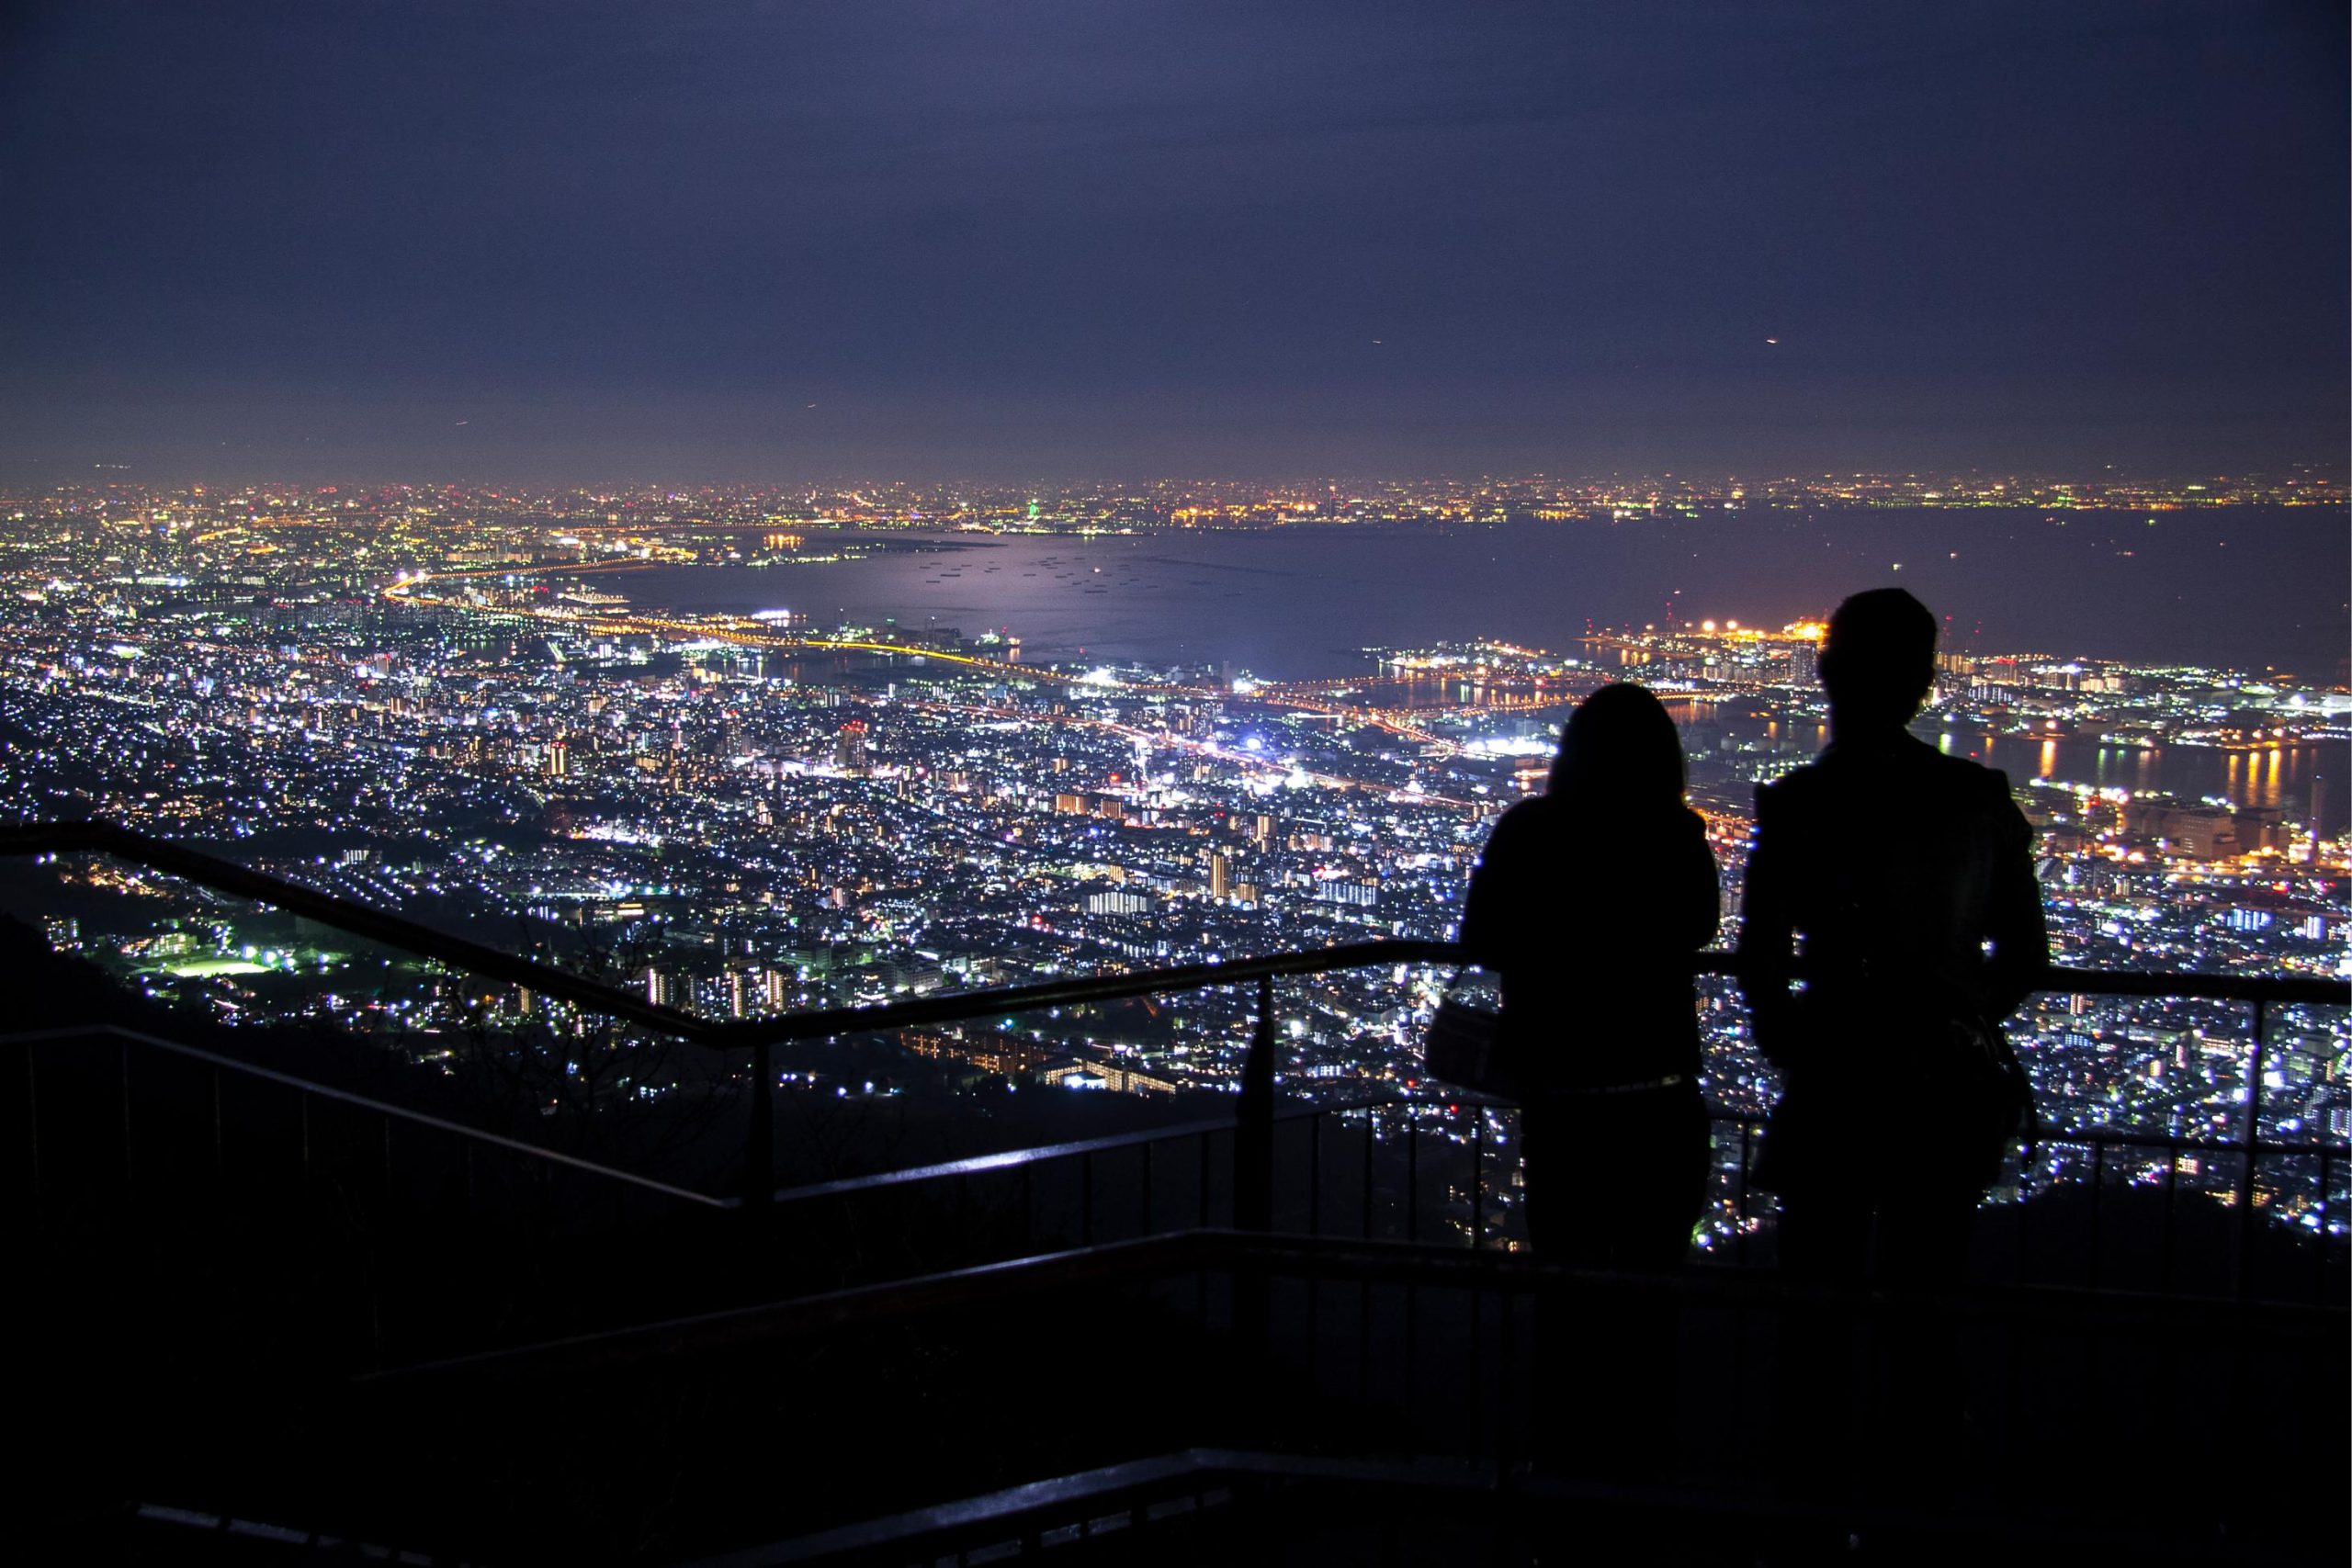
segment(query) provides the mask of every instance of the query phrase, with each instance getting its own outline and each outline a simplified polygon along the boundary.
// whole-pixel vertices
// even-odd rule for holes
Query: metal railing
[[[722,1205],[770,1209],[953,1182],[961,1188],[994,1171],[1017,1173],[1026,1212],[1035,1174],[1056,1163],[1079,1165],[1080,1241],[1092,1236],[1096,1158],[1132,1148],[1144,1168],[1141,1234],[1151,1234],[1153,1151],[1185,1142],[1197,1153],[1196,1226],[1211,1224],[1210,1145],[1222,1137],[1231,1142],[1229,1224],[1260,1232],[1274,1226],[1276,1125],[1304,1119],[1311,1144],[1306,1209],[1309,1231],[1320,1230],[1323,1124],[1334,1115],[1366,1119],[1363,1236],[1369,1236],[1374,1123],[1383,1115],[1404,1117],[1408,1193],[1419,1194],[1419,1118],[1411,1103],[1387,1096],[1281,1113],[1276,1107],[1277,978],[1396,964],[1463,964],[1468,957],[1455,943],[1391,939],[1253,957],[951,993],[753,1020],[713,1020],[654,1003],[636,993],[107,822],[0,826],[0,855],[103,854],[269,907],[722,1054],[743,1054],[749,1065],[741,1193]],[[1255,987],[1252,1025],[1235,1118],[779,1190],[775,1180],[775,1052],[779,1045],[1040,1010],[1239,986]],[[2041,1148],[2088,1149],[2095,1184],[2111,1150],[2165,1156],[2167,1194],[2184,1155],[2218,1156],[2236,1162],[2242,1272],[2257,1214],[2256,1162],[2269,1156],[2317,1160],[2321,1190],[2352,1155],[2342,1144],[2265,1141],[2259,1134],[2271,1008],[2285,1005],[2352,1006],[2352,982],[2308,977],[2052,968],[2041,989],[2056,994],[2190,998],[2247,1004],[2253,1016],[2247,1092],[2239,1137],[2220,1140],[2058,1129],[2039,1130],[2027,1144],[2027,1166]],[[1486,1116],[1473,1116],[1470,1246],[1486,1241]],[[1717,1111],[1718,1137],[1738,1134],[1743,1179],[1757,1118]],[[1691,957],[1693,976],[1737,976],[1734,954],[1703,950]],[[1405,1235],[1419,1239],[1420,1208],[1406,1203]]]
[[[1125,1240],[390,1370],[362,1385],[409,1408],[432,1410],[448,1392],[489,1383],[519,1406],[548,1390],[608,1383],[650,1369],[674,1385],[740,1382],[745,1367],[827,1348],[944,1332],[1030,1349],[1055,1343],[1073,1298],[1134,1328],[1136,1364],[1077,1387],[1016,1353],[1020,1388],[1039,1407],[1085,1430],[1084,1402],[1106,1396],[1148,1413],[1171,1395],[1152,1381],[1149,1362],[1197,1331],[1222,1369],[1206,1425],[1160,1435],[1250,1448],[1279,1472],[1344,1466],[1365,1490],[1330,1506],[1351,1516],[1391,1487],[1545,1488],[1575,1474],[1552,1461],[1535,1475],[1517,1468],[1584,1420],[1573,1405],[1593,1358],[1554,1359],[1544,1347],[1651,1328],[1659,1358],[1637,1380],[1668,1420],[1644,1490],[1568,1478],[1547,1531],[1584,1529],[1646,1501],[1728,1516],[1733,1543],[1790,1510],[1874,1535],[1907,1516],[1933,1540],[1951,1525],[1996,1526],[2024,1547],[2093,1529],[2124,1555],[2144,1557],[2166,1529],[2197,1529],[2208,1508],[2238,1529],[2320,1536],[2335,1527],[2245,1488],[2210,1487],[2159,1521],[2122,1480],[2137,1461],[2128,1442],[2102,1456],[2079,1452],[2086,1411],[2193,1399],[2201,1423],[2222,1430],[2256,1420],[2266,1386],[2328,1387],[2344,1358],[2341,1313],[2060,1287],[1894,1292],[1723,1269],[1649,1274],[1573,1269],[1492,1252],[1210,1228]],[[1909,1348],[1965,1365],[1979,1384],[1968,1396],[2019,1475],[1923,1513],[1876,1475],[1851,1491],[1784,1438],[1784,1426],[1833,1410],[1861,1431],[1917,1437],[1916,1371],[1879,1362]],[[1012,1521],[1076,1529],[1112,1508],[1093,1498],[1088,1477],[1041,1470],[994,1497],[944,1502],[916,1485],[861,1523],[831,1523],[797,1540],[710,1561],[907,1560],[998,1545]],[[1833,1324],[1873,1348],[1849,1380],[1791,1378],[1775,1360],[1790,1324]],[[2321,1472],[2337,1425],[2307,1392],[2296,1400],[2309,1431],[2264,1430]],[[1902,1473],[1916,1450],[1894,1446],[1895,1482],[1934,1482],[1928,1471]],[[1030,1528],[1018,1556],[1057,1545]],[[2179,1381],[2150,1378],[2149,1360],[2161,1359]],[[2260,1545],[2239,1542],[2245,1561],[2270,1561]]]
[[[550,1391],[588,1401],[631,1374],[670,1392],[683,1376],[754,1434],[806,1393],[796,1379],[857,1362],[837,1342],[899,1354],[901,1334],[977,1337],[990,1352],[1071,1316],[1043,1308],[1087,1292],[1207,1346],[1254,1345],[1264,1354],[1236,1363],[1229,1411],[1339,1409],[1348,1432],[1301,1415],[1295,1431],[1233,1431],[1232,1441],[1279,1438],[1290,1471],[1324,1448],[1359,1461],[1363,1446],[1472,1461],[1501,1488],[1544,1421],[1544,1296],[1567,1290],[1589,1307],[1678,1321],[1720,1353],[1675,1362],[1682,1397],[1709,1413],[1682,1430],[1702,1475],[1739,1484],[1772,1436],[1774,1340],[1785,1318],[1851,1316],[1896,1343],[1926,1324],[1966,1342],[2019,1431],[2051,1450],[2020,1469],[2059,1475],[2072,1420],[2120,1392],[2195,1404],[2223,1431],[2258,1427],[2272,1390],[2308,1414],[2310,1368],[2340,1352],[2342,1313],[2267,1303],[2248,1291],[2262,1161],[2315,1163],[2324,1190],[2352,1160],[2342,1144],[2263,1139],[2262,1094],[2274,1008],[2352,1005],[2352,986],[2334,980],[2052,970],[2044,988],[2062,994],[2194,998],[2251,1008],[2248,1090],[2237,1136],[2211,1139],[2042,1129],[2026,1154],[2030,1171],[2072,1150],[2088,1166],[2095,1232],[2109,1169],[2140,1158],[2163,1163],[2169,1247],[2172,1186],[2186,1156],[2233,1162],[2235,1302],[2122,1289],[2100,1277],[1916,1299],[1815,1287],[1736,1268],[1641,1278],[1563,1269],[1504,1251],[1491,1197],[1509,1184],[1512,1111],[1464,1094],[1286,1107],[1278,1101],[1279,978],[1378,965],[1459,963],[1449,943],[1385,942],[737,1021],[701,1019],[589,978],[104,823],[0,829],[0,854],[105,853],[751,1062],[744,1190],[720,1198],[653,1183],[186,1046],[99,1026],[28,1038],[28,1100],[32,1050],[87,1064],[136,1049],[195,1086],[179,1103],[213,1107],[209,1124],[162,1128],[218,1165],[238,1157],[220,1141],[221,1098],[250,1083],[290,1098],[301,1156],[366,1162],[368,1184],[414,1179],[469,1205],[511,1165],[522,1181],[587,1182],[549,1207],[642,1206],[686,1269],[790,1255],[795,1224],[884,1234],[895,1226],[842,1223],[865,1204],[927,1213],[956,1246],[890,1279],[866,1274],[818,1288],[753,1267],[569,1315],[547,1311],[510,1329],[401,1335],[364,1359],[362,1433],[389,1409],[387,1456],[418,1452],[415,1433],[447,1438],[452,1398],[523,1377],[533,1395],[483,1407],[527,1410]],[[1254,994],[1237,1115],[778,1190],[775,1181],[775,1050],[795,1042],[1238,984]],[[514,1299],[599,1294],[665,1269],[599,1229],[579,1250],[534,1264],[554,1285]],[[1758,1116],[1718,1111],[1716,1160],[1738,1206],[1732,1262],[1750,1241],[1745,1175]],[[161,1180],[171,1171],[130,1141],[149,1133],[124,1070],[119,1116],[101,1098],[82,1125]],[[482,1274],[449,1267],[449,1236],[433,1228],[390,1255],[481,1292]],[[828,1430],[808,1441],[843,1486],[876,1467]],[[2199,1381],[2152,1386],[2135,1358],[2191,1354]],[[1069,1396],[1136,1404],[1125,1380],[1071,1375]],[[514,1512],[502,1465],[482,1457],[474,1481],[501,1478],[481,1517]],[[1859,1421],[1888,1404],[1889,1390],[1864,1381],[1850,1391]],[[512,1434],[483,1419],[447,1440],[507,1447]],[[988,1546],[1009,1513],[978,1509],[967,1544]],[[2083,1405],[2044,1386],[2054,1366],[2078,1379]],[[1720,953],[1693,955],[1695,975],[1736,974]],[[555,1404],[541,1425],[560,1435],[578,1406]],[[511,1238],[486,1234],[468,1258],[494,1258]],[[51,1151],[36,1137],[19,1145],[40,1176]],[[410,1309],[441,1303],[423,1286],[390,1300]],[[1278,1400],[1250,1381],[1283,1368]],[[2250,1492],[2226,1522],[2256,1526]],[[897,1502],[926,1503],[927,1471]],[[1720,1441],[1712,1416],[1746,1412]],[[554,1437],[522,1449],[569,1455]],[[707,1434],[680,1427],[680,1452]]]

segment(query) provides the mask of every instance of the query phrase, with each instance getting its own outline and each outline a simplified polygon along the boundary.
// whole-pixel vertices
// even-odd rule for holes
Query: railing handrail
[[[768,1020],[732,1021],[717,1026],[721,1044],[790,1043],[852,1033],[873,1032],[985,1016],[1246,983],[1259,979],[1395,964],[1471,964],[1471,954],[1458,943],[1419,939],[1385,939],[1265,955],[984,990],[962,991],[903,1001],[803,1011]],[[2188,972],[2100,970],[2050,965],[2035,989],[2046,993],[2185,998],[2252,1003],[2352,1006],[2352,982],[2309,976],[2217,975]],[[1737,978],[1744,971],[1735,952],[1704,948],[1691,955],[1691,974]]]
[[[720,1029],[730,1043],[788,1043],[1009,1013],[1249,983],[1283,976],[1393,964],[1465,964],[1468,956],[1456,943],[1419,939],[1380,939],[1263,955],[1075,977],[1066,980],[948,993],[900,1001],[802,1011],[770,1019],[729,1022]]]
[[[0,825],[0,855],[98,852],[261,904],[282,908],[344,931],[451,964],[464,971],[543,993],[594,1011],[628,1020],[667,1035],[707,1041],[716,1027],[711,1021],[524,956],[441,931],[424,924],[109,822],[80,819],[68,822]]]
[[[1228,1117],[1186,1122],[1056,1144],[1028,1146],[776,1189],[772,1201],[778,1206],[813,1200],[860,1195],[931,1181],[950,1181],[1057,1161],[1234,1133],[1236,1122]],[[2222,1156],[2352,1157],[2343,1142],[2263,1139],[2251,1143],[2223,1134],[2115,1131],[2041,1123],[2016,1141],[2041,1149],[2077,1147]],[[1513,1101],[1455,1091],[1438,1100],[1391,1093],[1323,1103],[1295,1103],[1279,1106],[1272,1118],[1276,1123],[1403,1109],[1440,1111],[1453,1104],[1509,1111],[1517,1109]],[[1764,1111],[1734,1111],[1710,1106],[1707,1112],[1712,1126],[1764,1128],[1770,1118]]]
[[[1248,957],[805,1011],[763,1020],[716,1021],[653,1003],[646,998],[115,824],[88,818],[71,822],[0,825],[0,855],[102,852],[399,948],[716,1050],[748,1049],[751,1056],[742,1195],[763,1209],[774,1201],[774,1049],[783,1043],[1254,982],[1257,1013],[1238,1110],[1237,1210],[1246,1228],[1261,1226],[1270,1197],[1274,1051],[1272,981],[1277,977],[1396,964],[1468,964],[1472,955],[1457,943],[1415,939],[1386,939]],[[2267,1010],[2277,1003],[2352,1006],[2352,981],[2322,977],[2081,970],[2052,965],[2035,989],[2064,994],[2175,997],[2251,1003],[2255,1008],[2254,1082],[2245,1115],[2245,1142],[2256,1145]],[[1690,954],[1691,974],[1736,976],[1743,971],[1736,953],[1710,949]]]
[[[696,1207],[725,1211],[742,1207],[741,1197],[712,1195],[412,1110],[118,1024],[94,1023],[0,1033],[0,1049],[80,1038],[113,1038],[298,1091],[495,1149],[561,1166]],[[776,1205],[848,1196],[933,1181],[951,1180],[1125,1149],[1234,1133],[1233,1119],[1215,1117],[1049,1145],[1027,1146],[777,1189],[772,1199]],[[2340,1156],[2341,1145],[2319,1142],[2264,1140],[2253,1145],[2224,1136],[2041,1126],[2030,1141],[2041,1147],[2093,1146],[2114,1149],[2218,1155]],[[1333,1102],[1285,1105],[1274,1111],[1276,1123],[1411,1107],[1438,1110],[1438,1103],[1401,1094],[1378,1094]],[[1710,1120],[1719,1125],[1764,1125],[1763,1112],[1710,1110]],[[1465,1092],[1450,1097],[1463,1104],[1509,1109],[1509,1102]]]
[[[1393,938],[1237,958],[791,1013],[765,1020],[709,1020],[540,962],[447,933],[408,919],[103,820],[68,822],[0,825],[0,855],[97,852],[262,904],[278,907],[329,926],[717,1049],[740,1049],[1020,1012],[1253,982],[1260,979],[1396,964],[1468,964],[1471,955],[1458,942]],[[2352,980],[2309,976],[2086,969],[2052,965],[2037,990],[2062,994],[2169,997],[2267,1004],[2352,1006]],[[1736,977],[1742,972],[1736,953],[1708,948],[1691,954],[1692,975]]]
[[[592,1330],[532,1344],[483,1350],[361,1374],[354,1382],[377,1384],[481,1372],[585,1371],[624,1360],[691,1352],[728,1354],[759,1340],[797,1337],[1071,1288],[1222,1269],[1310,1274],[1351,1283],[1434,1285],[1523,1293],[1565,1281],[1653,1298],[1770,1304],[1833,1305],[1863,1312],[1928,1312],[1953,1317],[2014,1320],[2022,1315],[2109,1330],[2128,1323],[2199,1323],[2220,1330],[2256,1323],[2324,1326],[2346,1316],[2343,1306],[2044,1283],[1924,1288],[1792,1278],[1782,1273],[1699,1268],[1651,1272],[1566,1265],[1528,1255],[1395,1239],[1319,1236],[1206,1226],[1114,1240],[654,1321]]]
[[[353,1107],[393,1122],[432,1131],[464,1142],[581,1172],[695,1207],[726,1211],[738,1205],[737,1199],[720,1198],[514,1138],[479,1129],[117,1024],[93,1023],[0,1034],[0,1048],[27,1048],[51,1041],[99,1038],[135,1043],[144,1048],[198,1062],[216,1070],[294,1089],[310,1098]]]

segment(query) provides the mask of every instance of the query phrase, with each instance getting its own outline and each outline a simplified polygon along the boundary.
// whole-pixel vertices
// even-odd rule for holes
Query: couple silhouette
[[[1755,1044],[1782,1077],[1753,1179],[1780,1195],[1782,1269],[1810,1279],[1935,1285],[1963,1270],[1974,1211],[2028,1103],[2026,1084],[1998,1027],[2032,989],[2046,963],[2046,938],[2030,856],[2031,833],[1999,772],[1947,755],[1907,733],[1932,684],[1937,626],[1910,593],[1889,588],[1848,598],[1831,618],[1817,666],[1830,708],[1830,743],[1816,760],[1759,789],[1737,950]],[[1684,803],[1685,766],[1674,722],[1648,690],[1622,682],[1595,692],[1567,720],[1546,794],[1516,805],[1497,823],[1469,886],[1460,939],[1476,964],[1498,972],[1503,998],[1498,1040],[1522,1085],[1522,1150],[1529,1235],[1539,1257],[1585,1267],[1662,1270],[1682,1260],[1707,1195],[1710,1141],[1690,960],[1719,925],[1718,875],[1702,818]]]
[[[1751,1180],[1778,1193],[1782,1273],[1813,1283],[1935,1288],[1964,1272],[1975,1210],[2030,1099],[1999,1024],[2032,991],[2048,958],[2028,826],[2000,773],[1943,753],[1906,731],[1932,687],[1937,623],[1916,597],[1891,588],[1851,596],[1832,615],[1817,665],[1830,709],[1830,743],[1816,760],[1758,789],[1737,950],[1755,1044],[1782,1080]],[[1475,962],[1499,974],[1503,1001],[1496,1044],[1521,1087],[1525,1215],[1536,1257],[1580,1268],[1662,1274],[1681,1265],[1708,1195],[1711,1157],[1690,959],[1719,926],[1719,879],[1702,818],[1685,804],[1685,763],[1672,718],[1644,687],[1615,682],[1589,696],[1566,722],[1546,794],[1516,805],[1497,823],[1470,884],[1459,936]],[[1674,1370],[1705,1354],[1646,1292],[1554,1292],[1538,1298],[1537,1373],[1544,1404],[1569,1416],[1541,1440],[1573,1470],[1639,1482],[1670,1468],[1679,1422]],[[1834,1309],[1788,1319],[1780,1345],[1774,1452],[1786,1484],[1818,1493],[1884,1462],[1958,1476],[1959,1406],[1946,1349],[1932,1334],[1901,1336],[1888,1347],[1906,1432],[1892,1461],[1860,1439],[1845,1400],[1866,1355],[1854,1321]]]

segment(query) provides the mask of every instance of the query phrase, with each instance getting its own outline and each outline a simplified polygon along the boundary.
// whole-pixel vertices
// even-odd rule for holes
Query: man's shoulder
[[[1913,737],[1910,749],[1912,765],[1923,773],[1936,786],[1952,795],[1981,800],[2006,802],[2011,797],[2007,773],[1969,757],[1956,756]]]
[[[1825,755],[1793,768],[1775,779],[1758,784],[1756,791],[1759,815],[1769,812],[1790,812],[1804,810],[1813,802],[1836,795],[1843,787],[1838,769],[1827,766],[1828,758]]]

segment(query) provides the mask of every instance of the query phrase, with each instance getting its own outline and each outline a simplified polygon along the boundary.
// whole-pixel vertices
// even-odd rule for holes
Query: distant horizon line
[[[1215,472],[991,478],[974,476],[925,477],[855,472],[762,479],[594,478],[571,479],[511,478],[275,476],[253,479],[143,478],[133,464],[94,464],[71,475],[0,477],[0,492],[130,488],[158,491],[245,492],[285,489],[320,494],[356,491],[510,491],[564,495],[807,492],[863,489],[930,491],[962,491],[1005,496],[1029,490],[1057,492],[1165,490],[1179,487],[1248,487],[1271,493],[1346,486],[1395,490],[1414,487],[1553,487],[1556,492],[1606,487],[1685,491],[1781,487],[1802,490],[1837,484],[1958,485],[1976,494],[1981,487],[2086,488],[2120,486],[2200,489],[2212,484],[2275,484],[2346,491],[2347,468],[2342,462],[2302,461],[2233,469],[2139,470],[2110,464],[2094,471],[1985,467],[1859,468],[1801,472],[1729,469],[1403,471],[1325,470],[1283,474]],[[2341,493],[2313,500],[2343,500]]]

